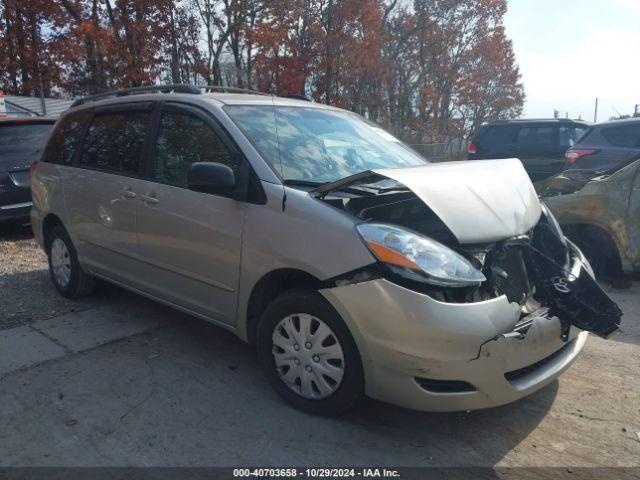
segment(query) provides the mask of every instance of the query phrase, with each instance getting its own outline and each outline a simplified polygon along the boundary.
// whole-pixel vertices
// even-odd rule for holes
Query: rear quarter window
[[[91,117],[89,111],[81,111],[68,114],[62,118],[54,130],[42,156],[42,161],[64,165],[71,165],[79,141],[84,127]]]
[[[559,128],[559,135],[560,145],[563,147],[570,147],[576,144],[585,133],[587,129],[587,126],[565,125],[561,125]]]
[[[618,147],[634,148],[640,146],[640,123],[636,124],[607,127],[602,130],[602,136],[612,145]]]

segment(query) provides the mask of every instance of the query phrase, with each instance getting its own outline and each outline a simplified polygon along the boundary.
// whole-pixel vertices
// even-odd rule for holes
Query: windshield
[[[14,124],[0,125],[0,164],[6,167],[18,165],[29,164],[36,159],[38,153],[43,146],[47,138],[53,127],[53,123],[49,124]]]
[[[383,168],[397,168],[424,164],[428,161],[381,128],[357,115],[347,112],[309,107],[259,106],[228,106],[224,109],[261,154],[282,177],[286,181],[293,183],[302,181],[320,184],[337,180],[367,170]]]

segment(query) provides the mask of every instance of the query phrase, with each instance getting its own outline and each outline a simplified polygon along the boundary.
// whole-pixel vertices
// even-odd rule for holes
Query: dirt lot
[[[371,400],[341,419],[323,419],[298,412],[281,403],[264,380],[251,349],[228,332],[113,287],[103,285],[96,295],[80,302],[63,300],[48,283],[45,257],[36,247],[26,227],[3,231],[0,241],[0,363],[8,367],[0,376],[0,465],[96,465],[107,466],[134,465],[349,465],[483,466],[640,467],[640,282],[634,280],[628,289],[610,291],[625,312],[621,334],[609,341],[591,337],[581,358],[556,382],[515,404],[483,411],[442,414],[415,413]]]

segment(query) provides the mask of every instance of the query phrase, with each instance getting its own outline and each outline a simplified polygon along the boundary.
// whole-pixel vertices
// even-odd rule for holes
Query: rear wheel
[[[275,299],[264,312],[257,334],[257,344],[259,359],[270,382],[281,397],[297,408],[311,413],[323,415],[338,415],[354,406],[363,395],[364,379],[360,356],[352,336],[341,317],[323,297],[314,292],[288,292]]]
[[[76,298],[90,293],[94,290],[96,283],[94,278],[83,271],[77,257],[77,253],[69,236],[63,226],[59,225],[54,228],[48,237],[48,245],[47,249],[48,255],[50,276],[54,285],[60,294],[68,298]]]

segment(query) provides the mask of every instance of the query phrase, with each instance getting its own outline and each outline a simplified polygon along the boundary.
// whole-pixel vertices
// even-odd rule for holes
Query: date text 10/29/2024
[[[237,468],[233,470],[233,478],[258,478],[265,479],[288,478],[400,478],[400,474],[397,470],[385,468],[307,468],[303,469],[291,468]]]

